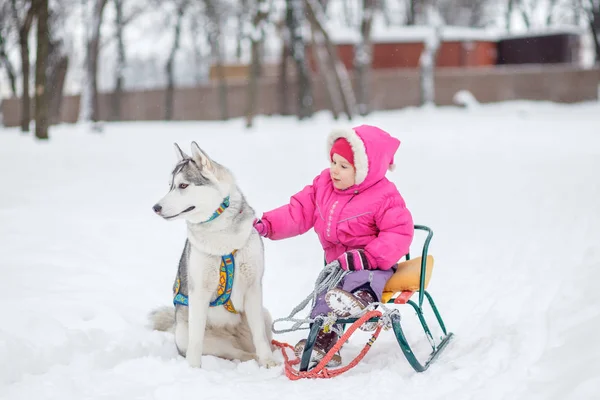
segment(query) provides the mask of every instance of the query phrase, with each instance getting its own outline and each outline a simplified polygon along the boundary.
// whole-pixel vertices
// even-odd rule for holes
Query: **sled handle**
[[[420,308],[422,306],[424,298],[426,269],[426,264],[429,246],[433,235],[432,229],[424,225],[414,225],[414,230],[422,230],[427,232],[427,236],[424,243],[422,251],[421,268],[420,279],[419,294],[419,298],[418,302]],[[407,253],[405,257],[408,261],[410,258],[410,253]]]

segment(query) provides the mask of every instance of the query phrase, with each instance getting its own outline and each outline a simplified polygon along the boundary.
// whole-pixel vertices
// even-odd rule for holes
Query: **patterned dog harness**
[[[216,299],[209,304],[212,307],[223,305],[229,312],[237,313],[230,299],[231,295],[234,277],[235,265],[234,256],[237,251],[236,249],[230,254],[221,257],[221,261],[219,275],[219,282]],[[175,295],[173,301],[174,305],[180,304],[178,305],[188,306],[188,296],[179,292],[180,286],[180,278],[177,277],[175,288]]]
[[[237,313],[230,298],[234,279],[235,265],[234,255],[238,250],[233,250],[231,254],[228,254],[221,257],[221,261],[219,273],[219,283],[217,291],[217,297],[210,304],[211,307],[223,305],[227,311],[238,314]],[[180,293],[180,278],[178,273],[178,275],[175,283],[173,305],[179,305],[188,306],[188,296]],[[227,196],[218,208],[209,219],[203,222],[204,223],[210,222],[220,216],[226,208],[230,206],[229,196]]]

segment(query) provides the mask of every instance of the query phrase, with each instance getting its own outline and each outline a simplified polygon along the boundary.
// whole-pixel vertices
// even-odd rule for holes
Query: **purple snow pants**
[[[377,300],[380,301],[386,283],[396,270],[390,269],[388,270],[362,270],[349,272],[343,279],[337,287],[348,292],[351,292],[366,285],[370,288],[377,297]],[[325,315],[331,311],[325,300],[325,291],[318,296],[314,307],[311,312],[311,319],[319,315]]]

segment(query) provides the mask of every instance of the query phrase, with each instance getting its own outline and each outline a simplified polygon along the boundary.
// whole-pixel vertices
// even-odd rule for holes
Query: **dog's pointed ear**
[[[191,158],[184,153],[178,145],[177,143],[174,143],[175,150],[178,161],[179,162],[183,160],[184,159],[189,158]]]
[[[202,168],[206,168],[209,170],[213,170],[213,166],[212,161],[208,155],[203,151],[195,141],[191,142],[192,154],[192,158],[197,164],[202,166]]]

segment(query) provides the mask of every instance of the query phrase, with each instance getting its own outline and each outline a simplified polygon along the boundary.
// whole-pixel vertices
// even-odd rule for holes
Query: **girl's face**
[[[330,173],[333,183],[334,187],[341,190],[344,190],[354,185],[355,183],[355,168],[344,158],[338,154],[334,152],[330,168]]]

